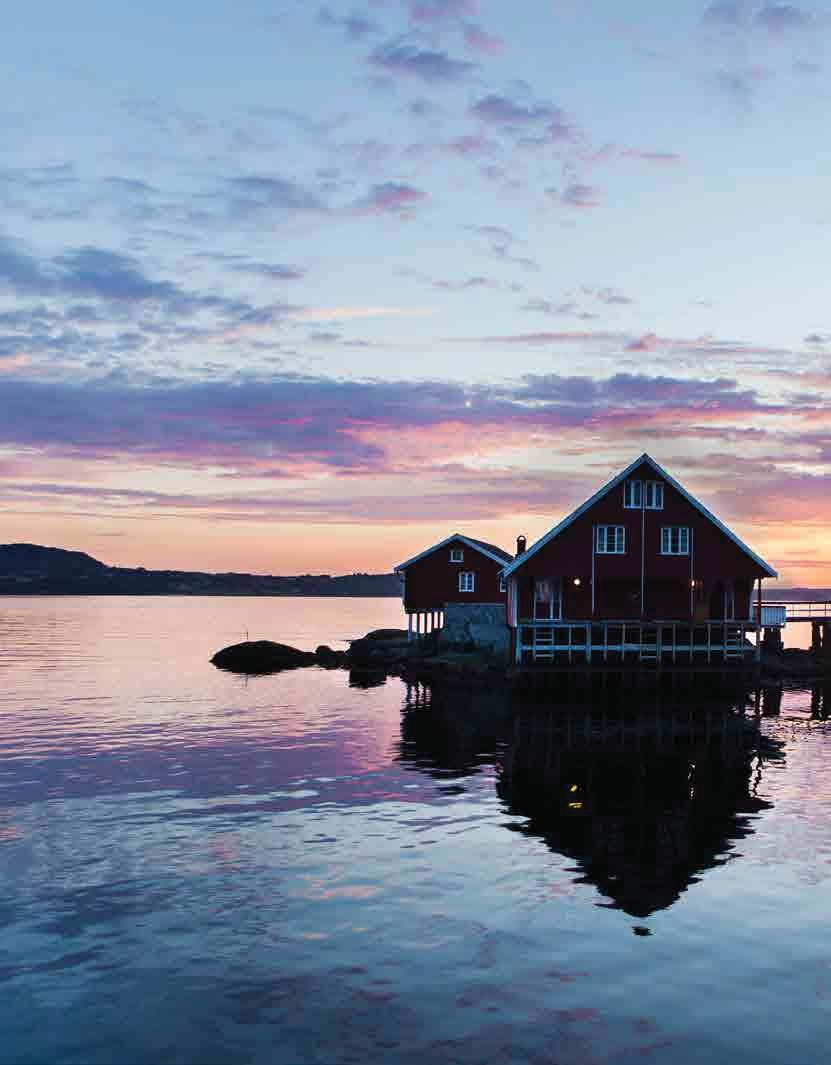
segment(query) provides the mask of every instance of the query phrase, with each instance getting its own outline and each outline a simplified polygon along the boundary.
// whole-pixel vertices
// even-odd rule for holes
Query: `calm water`
[[[218,672],[207,662],[212,651],[249,633],[312,648],[400,622],[400,604],[394,600],[28,599],[0,600],[0,1059],[6,1062],[399,1062],[670,1063],[825,1063],[831,1026],[831,726],[823,717],[830,693],[786,691],[777,717],[736,712],[728,702],[643,699],[640,710],[510,702],[499,693],[456,694],[314,668],[249,680]]]

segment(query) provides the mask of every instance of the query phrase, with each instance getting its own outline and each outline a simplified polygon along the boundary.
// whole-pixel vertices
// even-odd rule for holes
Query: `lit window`
[[[463,549],[459,548],[452,548],[450,552],[450,561],[452,562],[459,563],[463,562],[463,558],[464,554]]]
[[[661,531],[661,554],[666,555],[689,555],[689,528],[685,527],[663,527]]]
[[[625,527],[612,525],[602,525],[597,527],[596,534],[596,550],[598,554],[625,554]]]
[[[475,574],[472,572],[463,571],[459,573],[459,592],[473,592],[475,585]]]
[[[624,507],[628,509],[641,509],[642,505],[643,491],[643,482],[637,480],[632,481],[626,481],[624,484]]]
[[[662,482],[646,482],[645,507],[648,509],[663,509],[664,503],[664,486]]]

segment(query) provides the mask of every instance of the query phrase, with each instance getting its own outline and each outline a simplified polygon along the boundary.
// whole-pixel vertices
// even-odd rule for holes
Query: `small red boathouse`
[[[512,555],[495,545],[455,533],[394,568],[402,582],[402,598],[408,618],[408,630],[410,637],[430,632],[442,627],[445,608],[449,603],[482,604],[504,604],[506,598],[505,587],[500,574],[505,565],[513,560]]]
[[[516,661],[597,656],[618,661],[635,655],[641,660],[740,658],[758,651],[762,580],[778,574],[647,454],[642,455],[502,570],[508,593],[507,614]],[[746,637],[755,634],[755,647]]]

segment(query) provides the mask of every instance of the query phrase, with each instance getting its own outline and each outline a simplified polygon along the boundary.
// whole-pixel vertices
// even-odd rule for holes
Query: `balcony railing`
[[[535,662],[590,662],[594,661],[615,662],[636,661],[658,663],[664,662],[723,661],[758,658],[760,651],[759,628],[754,621],[660,621],[654,622],[630,621],[539,621],[523,620],[518,625],[515,657],[518,664],[528,660]]]
[[[762,627],[782,627],[788,622],[804,622],[808,621],[825,622],[831,622],[831,601],[769,601],[762,603],[761,623]],[[754,604],[753,616],[755,620],[758,616],[758,606]]]

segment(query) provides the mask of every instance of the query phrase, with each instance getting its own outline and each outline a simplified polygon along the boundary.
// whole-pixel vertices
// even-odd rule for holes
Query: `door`
[[[560,620],[562,615],[562,578],[536,578],[535,583],[534,612],[534,620]]]
[[[735,620],[736,613],[735,608],[736,603],[735,592],[735,585],[731,582],[725,582],[724,599],[724,616],[725,620]]]

